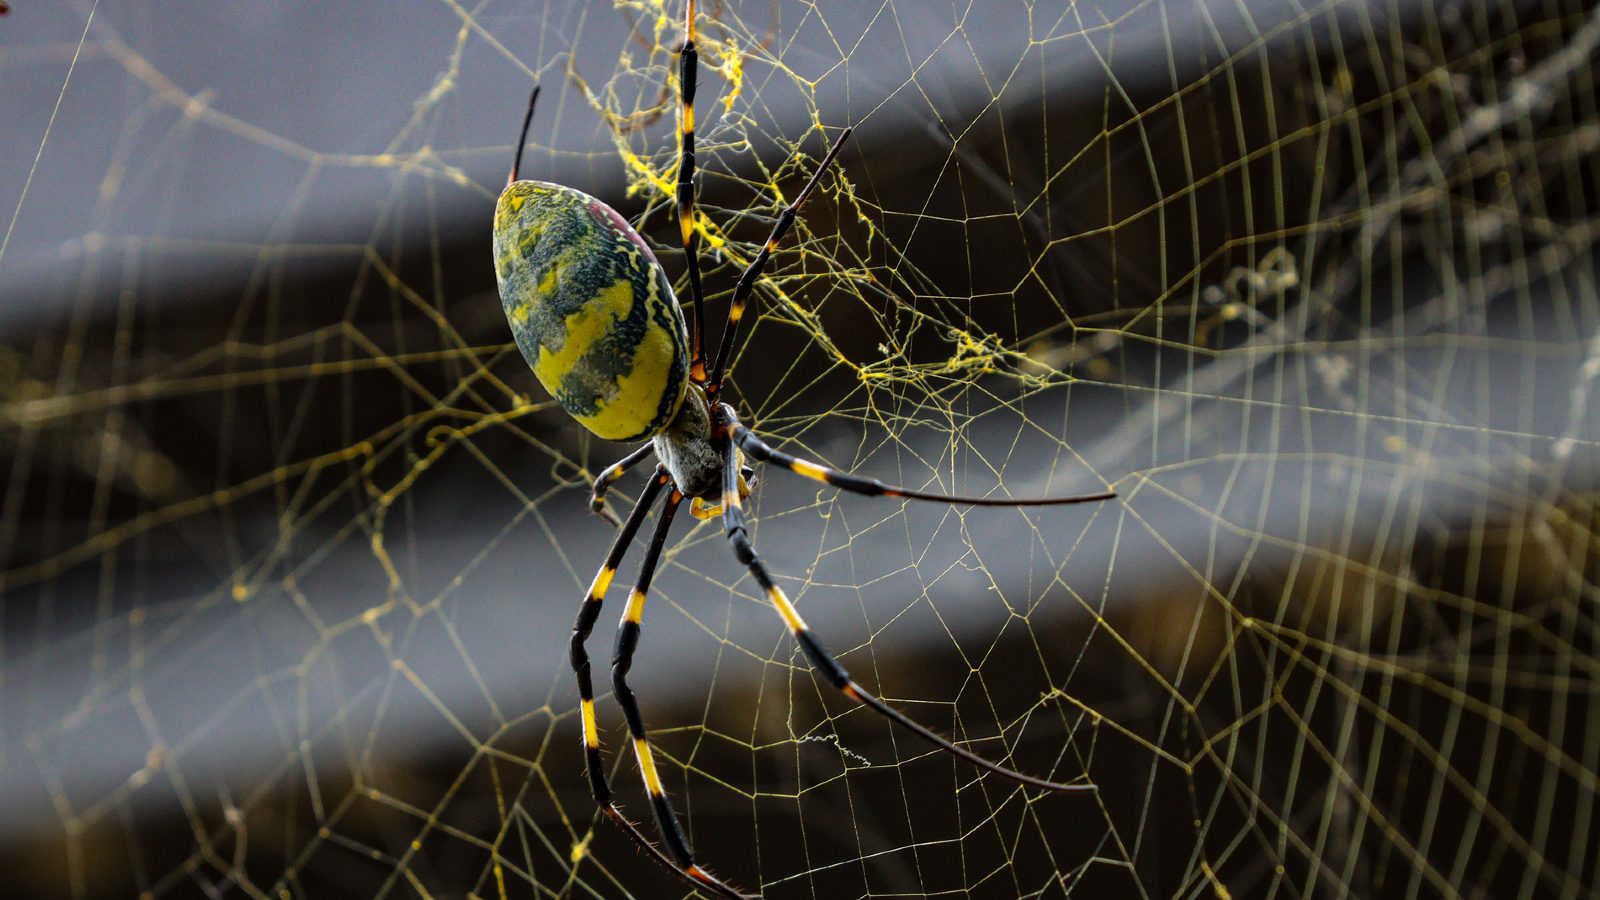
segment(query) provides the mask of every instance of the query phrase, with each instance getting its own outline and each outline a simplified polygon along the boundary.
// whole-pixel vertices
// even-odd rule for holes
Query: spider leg
[[[653,443],[648,443],[631,452],[624,458],[610,465],[597,476],[593,483],[590,504],[591,511],[605,519],[615,526],[622,527],[622,522],[605,506],[605,497],[611,485],[621,478],[623,474],[650,454],[653,449]]]
[[[824,649],[781,588],[777,586],[754,550],[748,534],[737,485],[737,458],[733,442],[729,441],[725,450],[723,513],[726,533],[738,559],[747,567],[787,626],[814,668],[845,696],[878,713],[938,748],[970,764],[1024,785],[1060,792],[1094,792],[1098,788],[1092,784],[1064,784],[1024,774],[994,762],[956,745],[905,715],[856,683],[840,663]]]
[[[714,881],[708,882],[688,874],[680,865],[646,837],[642,831],[616,807],[606,776],[595,715],[590,662],[585,647],[617,568],[662,489],[671,481],[659,465],[613,543],[604,563],[594,579],[576,620],[570,643],[570,660],[579,686],[587,773],[593,795],[602,812],[626,831],[637,844],[660,863],[680,876],[688,878],[697,886],[708,887],[730,897],[743,897]],[[665,536],[663,528],[652,546],[659,552],[659,540]],[[653,567],[656,553],[647,562]],[[670,511],[664,516],[670,522]]]
[[[695,41],[695,0],[686,0],[685,39],[680,54],[680,119],[679,123],[680,149],[676,197],[682,245],[685,252],[691,302],[692,336],[691,379],[698,384],[706,380],[704,350],[704,303],[698,259],[698,237],[694,229],[695,176],[695,118],[694,101],[698,68],[698,56]]]
[[[918,491],[851,474],[817,464],[771,448],[733,417],[732,410],[725,404],[721,406],[722,414],[731,427],[734,442],[754,459],[777,465],[803,477],[865,496],[883,496],[982,506],[1033,506],[1062,505],[1110,500],[1117,496],[1113,490],[1082,495],[1042,498],[968,497]]]
[[[721,385],[724,369],[749,297],[770,256],[793,225],[798,212],[818,185],[823,173],[831,164],[852,132],[847,126],[835,141],[809,180],[792,202],[780,212],[767,241],[746,268],[736,284],[731,302],[728,319],[723,332],[707,388],[708,395],[714,400]]]
[[[626,679],[639,638],[643,610],[652,578],[675,513],[684,496],[674,488],[666,501],[617,631],[612,662],[612,675],[614,694],[625,714],[641,775],[647,789],[665,852],[648,843],[644,843],[654,856],[695,886],[731,898],[746,898],[743,894],[714,877],[695,863],[688,843],[658,774],[639,708]],[[643,840],[635,828],[630,830],[637,840]]]
[[[593,795],[597,803],[607,816],[618,822],[648,848],[659,854],[632,822],[623,817],[614,804],[604,769],[595,714],[590,662],[585,647],[617,568],[654,502],[668,481],[663,468],[658,467],[614,541],[605,561],[592,583],[575,622],[569,646],[570,662],[579,687],[587,771]]]

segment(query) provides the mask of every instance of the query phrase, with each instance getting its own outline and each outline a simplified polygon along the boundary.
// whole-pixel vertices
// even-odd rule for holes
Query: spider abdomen
[[[640,440],[660,433],[677,414],[688,382],[688,340],[683,313],[661,266],[638,234],[607,204],[575,189],[536,181],[517,181],[507,186],[496,207],[493,242],[499,293],[516,343],[538,379],[564,409],[598,437],[616,441]]]

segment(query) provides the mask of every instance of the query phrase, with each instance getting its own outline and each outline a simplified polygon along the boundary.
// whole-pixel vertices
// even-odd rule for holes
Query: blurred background
[[[713,338],[737,274],[841,127],[856,132],[761,284],[733,369],[732,401],[770,444],[857,472],[934,491],[1025,496],[1116,489],[1114,502],[1044,510],[970,509],[852,497],[767,470],[751,502],[757,547],[817,632],[864,684],[970,749],[1032,774],[1099,784],[1095,796],[1045,796],[957,764],[834,695],[810,670],[712,524],[681,518],[652,595],[633,677],[666,781],[703,865],[748,890],[775,897],[1582,897],[1598,895],[1596,380],[1600,379],[1598,13],[1585,2],[1066,0],[701,0],[700,229]],[[586,480],[630,448],[593,440],[551,403],[510,342],[490,268],[490,219],[529,88],[544,87],[523,171],[599,195],[638,225],[684,294],[672,199],[679,0],[415,0],[385,4],[12,2],[0,28],[0,894],[9,897],[653,897],[691,894],[595,812],[585,781],[566,637],[613,530],[586,510]],[[624,809],[649,819],[620,714],[604,694],[599,716]],[[622,583],[589,646],[603,672]],[[612,496],[624,512],[644,481],[633,475]]]

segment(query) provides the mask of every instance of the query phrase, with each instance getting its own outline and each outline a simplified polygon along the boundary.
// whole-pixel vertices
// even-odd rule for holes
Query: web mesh
[[[732,368],[732,400],[768,443],[849,470],[934,491],[1031,496],[1117,489],[1119,499],[1093,508],[969,509],[848,497],[768,468],[751,500],[756,546],[822,638],[866,686],[975,751],[1034,775],[1098,783],[1097,796],[1047,796],[974,772],[841,699],[811,671],[712,523],[679,524],[652,594],[634,678],[665,780],[706,867],[764,896],[1594,897],[1597,772],[1594,384],[1600,369],[1593,66],[1600,18],[1582,3],[826,3],[706,1],[701,25],[700,232],[713,343],[736,277],[841,126],[857,132],[761,283]],[[636,222],[685,294],[672,204],[678,3],[445,3],[382,14],[427,36],[427,51],[361,62],[410,91],[395,105],[293,80],[349,48],[305,30],[306,67],[239,49],[211,71],[181,51],[213,30],[202,9],[180,27],[84,4],[56,32],[24,29],[29,4],[0,21],[0,70],[26,82],[0,185],[8,314],[0,360],[6,486],[0,528],[0,885],[19,896],[681,896],[690,893],[596,813],[585,781],[566,635],[611,531],[586,511],[585,482],[624,450],[588,439],[544,396],[509,340],[488,265],[488,223],[520,97],[535,78],[546,92],[524,166],[610,199]],[[606,694],[599,705],[611,774],[629,814],[649,819],[620,716]],[[88,194],[60,223],[41,212],[41,185],[65,167]],[[253,191],[274,200],[231,232],[208,214]],[[244,74],[265,99],[255,105],[209,88]],[[326,106],[340,118],[316,140],[295,110]],[[113,85],[111,108],[76,109],[85,83]],[[611,496],[624,511],[643,481],[632,475]],[[609,611],[589,649],[604,661]]]

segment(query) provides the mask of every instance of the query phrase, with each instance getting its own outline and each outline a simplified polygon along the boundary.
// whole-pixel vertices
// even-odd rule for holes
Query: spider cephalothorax
[[[719,427],[713,416],[714,409],[700,384],[691,384],[685,392],[685,398],[677,414],[667,427],[652,438],[652,446],[655,454],[679,491],[689,498],[712,500],[721,492],[723,465],[722,455],[714,445],[713,438],[725,439],[725,427]]]
[[[721,516],[728,541],[819,675],[839,691],[948,753],[1021,784],[1057,791],[1094,791],[1090,783],[1067,784],[1025,775],[957,746],[910,719],[859,685],[822,646],[754,551],[743,506],[754,479],[745,459],[774,464],[806,478],[859,494],[989,506],[1034,506],[1100,501],[1116,496],[1109,491],[1071,497],[1028,499],[958,497],[897,487],[819,465],[771,448],[741,423],[720,392],[740,320],[768,261],[851,133],[844,128],[796,198],[778,213],[769,236],[736,283],[715,359],[706,366],[703,311],[694,216],[694,99],[697,62],[694,0],[687,0],[685,41],[680,52],[680,149],[676,199],[694,326],[686,330],[682,309],[658,260],[635,230],[606,203],[571,188],[516,177],[539,89],[530,98],[510,178],[497,206],[494,224],[495,264],[503,305],[518,346],[539,380],[566,411],[602,439],[648,442],[602,472],[595,480],[591,505],[620,529],[580,608],[568,648],[579,688],[587,771],[593,794],[602,811],[659,861],[697,886],[731,897],[745,897],[697,865],[655,767],[641,712],[627,681],[649,587],[676,511],[686,497],[698,517]],[[667,496],[619,625],[612,663],[614,695],[625,713],[634,749],[665,849],[656,847],[617,807],[605,775],[586,644],[620,561],[662,493]],[[606,513],[604,494],[626,471],[654,453],[659,463],[625,522]]]

